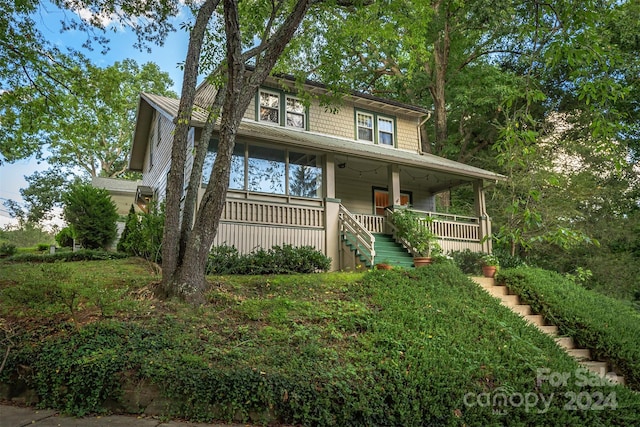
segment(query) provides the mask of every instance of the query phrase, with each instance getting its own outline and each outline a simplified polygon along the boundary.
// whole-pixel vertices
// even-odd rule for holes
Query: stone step
[[[481,286],[484,287],[495,286],[495,279],[493,278],[479,277],[473,277],[472,280],[477,283]]]
[[[575,348],[571,349],[566,349],[566,352],[571,356],[579,361],[589,361],[591,358],[591,354],[589,349],[578,349]]]

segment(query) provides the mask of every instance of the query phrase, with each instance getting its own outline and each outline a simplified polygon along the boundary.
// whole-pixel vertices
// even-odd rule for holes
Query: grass
[[[156,301],[151,291],[157,278],[148,275],[145,263],[132,259],[60,264],[0,264],[0,310],[3,320],[0,354],[5,354],[7,342],[14,343],[0,380],[9,383],[18,381],[18,370],[40,397],[41,404],[75,414],[106,411],[105,401],[121,399],[127,383],[152,383],[172,400],[165,414],[202,421],[218,419],[314,425],[583,425],[638,425],[640,398],[625,388],[595,383],[584,385],[578,381],[578,365],[548,337],[499,304],[451,265],[435,265],[424,269],[280,276],[212,276],[206,304],[197,309],[174,301]],[[571,376],[566,386],[559,386],[540,376],[539,368]],[[577,411],[565,406],[582,392],[583,403]],[[109,299],[96,296],[102,291],[111,292]],[[547,408],[541,400],[543,396],[551,402]],[[601,393],[604,405],[595,405]],[[529,398],[527,406],[517,398]],[[584,399],[593,399],[586,408]]]

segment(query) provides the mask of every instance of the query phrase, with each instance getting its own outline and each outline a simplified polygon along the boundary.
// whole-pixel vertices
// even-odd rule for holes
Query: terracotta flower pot
[[[490,278],[494,278],[497,268],[496,266],[492,266],[488,265],[486,266],[482,266],[482,269],[484,277]]]
[[[426,266],[432,264],[432,258],[430,257],[414,257],[413,259],[414,265],[416,268]]]

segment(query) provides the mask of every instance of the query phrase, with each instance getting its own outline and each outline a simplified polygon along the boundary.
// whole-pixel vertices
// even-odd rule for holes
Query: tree
[[[44,134],[40,133],[40,121],[50,114],[62,120],[56,113],[57,109],[65,106],[69,107],[75,96],[88,106],[90,95],[96,95],[96,88],[87,88],[86,73],[90,64],[79,52],[71,50],[63,51],[44,38],[33,19],[41,7],[56,7],[74,12],[89,12],[87,20],[79,18],[75,13],[65,14],[62,24],[63,30],[78,30],[78,34],[87,36],[84,45],[89,50],[97,46],[107,51],[109,39],[105,35],[110,24],[114,22],[131,28],[138,36],[137,46],[142,48],[151,43],[162,43],[168,32],[174,29],[169,18],[178,14],[181,9],[179,0],[135,1],[118,0],[107,2],[97,1],[55,0],[45,6],[38,0],[26,0],[17,2],[3,2],[0,6],[0,92],[1,125],[4,137],[0,141],[0,164],[5,161],[10,162],[40,152]],[[23,103],[30,103],[29,108],[22,109]]]
[[[191,29],[177,123],[174,133],[170,171],[168,180],[166,200],[166,219],[163,240],[163,292],[169,296],[177,296],[196,303],[202,300],[203,293],[207,286],[205,278],[206,261],[211,245],[216,234],[229,182],[230,167],[237,129],[242,116],[258,88],[270,73],[305,16],[312,6],[319,7],[321,1],[311,0],[283,1],[256,8],[249,2],[242,4],[248,14],[245,24],[246,32],[241,32],[238,1],[232,0],[223,0],[225,47],[224,63],[218,68],[215,78],[222,82],[210,111],[210,115],[197,147],[184,205],[181,212],[187,137],[194,98],[201,50],[208,23],[219,4],[219,0],[206,0],[198,10],[195,23]],[[194,217],[197,189],[210,136],[216,118],[220,116],[219,147],[208,184],[192,223],[189,219]],[[254,70],[249,76],[245,70],[249,60],[253,62]]]
[[[64,205],[64,218],[70,226],[75,237],[83,247],[88,249],[107,248],[117,235],[116,223],[119,218],[115,204],[106,190],[95,188],[89,184],[75,183],[63,197]]]

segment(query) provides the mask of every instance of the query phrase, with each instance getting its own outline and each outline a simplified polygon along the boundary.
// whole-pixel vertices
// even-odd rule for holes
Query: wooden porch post
[[[400,170],[398,164],[389,164],[388,167],[388,186],[389,204],[392,206],[401,206],[400,185]]]
[[[491,232],[491,222],[486,210],[485,194],[484,192],[482,179],[474,182],[473,186],[476,215],[479,219],[479,237],[481,242],[482,252],[487,253],[492,253],[492,242],[490,238]]]
[[[340,269],[340,257],[341,259],[340,248],[339,211],[340,200],[335,198],[335,157],[333,153],[329,153],[324,156],[323,173],[324,171],[323,187],[325,198],[325,241],[326,255],[332,259],[331,270],[335,271]]]

